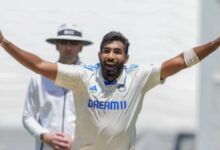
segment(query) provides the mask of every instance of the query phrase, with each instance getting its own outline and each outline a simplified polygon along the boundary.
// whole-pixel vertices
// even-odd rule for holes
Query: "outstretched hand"
[[[218,44],[219,48],[220,46],[220,38],[219,36],[216,40]]]
[[[0,29],[0,44],[1,44],[4,38]]]
[[[220,48],[220,37],[216,38],[214,41],[210,42],[218,48],[219,46]]]

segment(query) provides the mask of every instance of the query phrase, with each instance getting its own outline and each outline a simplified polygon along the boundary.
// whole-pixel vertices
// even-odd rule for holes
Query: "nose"
[[[115,59],[115,55],[113,51],[110,51],[107,58],[108,61],[113,61]]]
[[[68,41],[66,45],[68,48],[72,47],[72,44]]]
[[[66,44],[65,49],[68,51],[72,50],[74,48],[69,44],[70,43]]]

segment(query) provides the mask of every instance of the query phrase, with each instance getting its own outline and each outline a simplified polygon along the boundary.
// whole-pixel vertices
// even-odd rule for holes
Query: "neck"
[[[104,77],[105,80],[109,82],[111,82],[115,80],[117,78],[108,77]]]
[[[111,82],[117,79],[119,75],[115,76],[111,76],[104,73],[102,73],[103,78],[108,81]]]
[[[58,62],[65,64],[76,64],[79,58],[77,57],[73,59],[69,59],[59,58]]]

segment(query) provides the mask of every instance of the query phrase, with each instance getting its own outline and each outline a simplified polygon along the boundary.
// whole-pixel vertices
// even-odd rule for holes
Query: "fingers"
[[[45,142],[51,146],[54,150],[71,150],[72,145],[73,141],[71,137],[69,135],[62,133],[58,132],[56,133],[48,133],[44,134],[44,142]]]
[[[60,150],[58,149],[67,150],[71,149],[72,145],[72,139],[71,141],[69,137],[62,133],[55,133],[56,137],[55,135],[54,138],[52,141],[53,146],[55,150]]]
[[[58,136],[65,137],[65,134],[61,132],[56,132],[55,134]]]

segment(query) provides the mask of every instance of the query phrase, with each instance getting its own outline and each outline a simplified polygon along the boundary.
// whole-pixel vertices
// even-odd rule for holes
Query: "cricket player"
[[[112,31],[105,35],[101,43],[100,50],[98,54],[100,62],[95,65],[85,67],[77,66],[78,65],[73,66],[57,63],[48,62],[33,54],[25,51],[8,41],[1,33],[0,36],[0,42],[3,48],[19,62],[28,68],[54,81],[58,85],[71,90],[74,91],[76,115],[76,124],[74,146],[77,150],[135,150],[135,125],[142,106],[144,96],[152,88],[161,83],[170,76],[180,71],[197,63],[214,51],[220,46],[220,38],[199,46],[184,51],[175,57],[168,60],[158,65],[147,65],[142,66],[136,65],[128,65],[127,62],[129,58],[128,52],[129,46],[129,40],[119,32]]]

